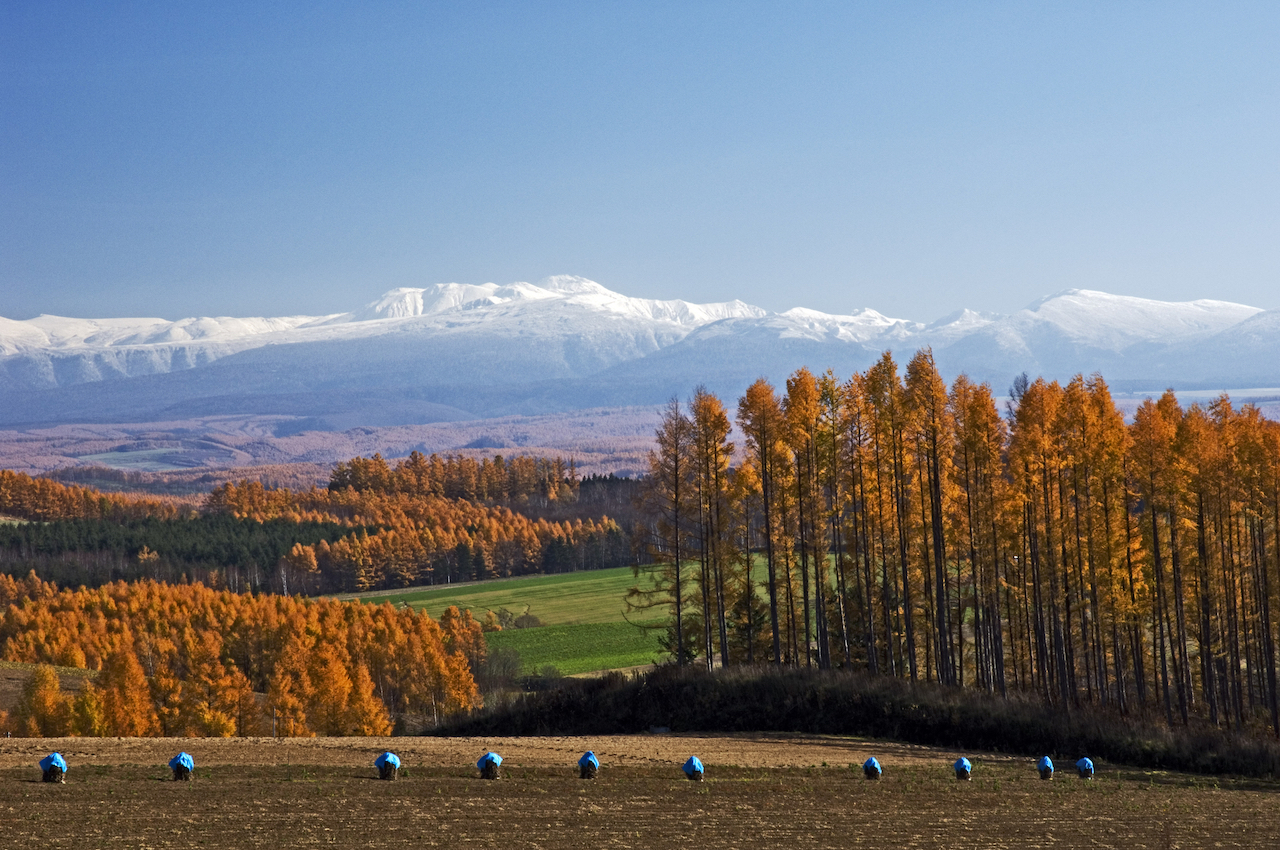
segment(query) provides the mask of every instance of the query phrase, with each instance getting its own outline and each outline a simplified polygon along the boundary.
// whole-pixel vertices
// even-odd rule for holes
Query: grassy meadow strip
[[[471,610],[476,620],[483,620],[486,612],[505,608],[518,616],[527,611],[547,625],[570,625],[624,623],[624,596],[636,580],[630,567],[494,580],[468,584],[412,588],[373,594],[347,595],[340,597],[378,604],[389,602],[398,607],[404,605],[424,611],[436,620],[449,605]]]
[[[489,650],[513,649],[519,653],[522,674],[536,674],[548,666],[554,667],[561,673],[567,675],[625,668],[654,663],[662,655],[657,630],[644,629],[626,622],[546,626],[535,628],[505,630],[486,634]]]

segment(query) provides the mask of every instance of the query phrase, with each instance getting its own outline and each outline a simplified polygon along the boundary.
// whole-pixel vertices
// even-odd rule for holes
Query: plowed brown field
[[[950,767],[958,752],[846,738],[784,737],[605,736],[600,738],[215,740],[117,739],[0,740],[0,847],[89,848],[497,847],[501,848],[1044,847],[1280,847],[1280,783],[1214,780],[1177,774],[1157,774],[1102,765],[1095,780],[1083,783],[1064,771],[1051,783],[1037,780],[1032,759],[977,755],[973,782],[956,783]],[[70,766],[65,786],[43,785],[34,762],[52,750],[62,751]],[[376,782],[372,761],[385,748],[401,755],[406,775],[397,782]],[[170,782],[165,762],[181,748],[197,760],[196,782]],[[480,781],[473,762],[489,748],[504,755],[502,781]],[[596,781],[577,780],[576,758],[591,747],[604,764]],[[707,765],[707,782],[686,782],[678,767],[692,753]],[[882,782],[866,782],[856,768],[870,754],[878,757],[886,770]]]

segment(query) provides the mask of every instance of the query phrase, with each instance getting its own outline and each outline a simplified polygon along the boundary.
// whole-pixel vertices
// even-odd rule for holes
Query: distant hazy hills
[[[779,383],[799,365],[844,375],[864,368],[888,348],[904,363],[915,350],[928,344],[947,378],[963,371],[1003,392],[1020,372],[1060,379],[1100,370],[1119,389],[1280,387],[1280,313],[1222,301],[1162,302],[1077,289],[1059,293],[1006,316],[962,311],[929,325],[889,318],[869,309],[845,316],[797,308],[777,315],[738,301],[710,304],[628,298],[581,277],[558,276],[532,284],[441,284],[423,289],[396,289],[356,312],[317,317],[90,320],[45,316],[23,322],[0,318],[0,425],[84,421],[146,421],[226,414],[283,414],[298,417],[297,428],[329,429],[542,413],[591,407],[656,404],[703,384],[731,399],[761,374]]]

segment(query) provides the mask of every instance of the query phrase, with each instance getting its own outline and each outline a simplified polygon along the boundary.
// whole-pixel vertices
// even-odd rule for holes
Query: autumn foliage
[[[254,479],[220,484],[198,504],[173,498],[108,494],[10,472],[0,472],[0,515],[36,521],[0,529],[0,568],[18,575],[35,568],[44,578],[57,577],[65,584],[99,585],[114,578],[148,577],[178,582],[193,578],[212,587],[311,593],[357,591],[530,573],[617,566],[631,555],[629,540],[608,516],[567,517],[554,506],[574,503],[580,487],[573,461],[526,457],[482,459],[426,456],[416,452],[392,466],[378,455],[337,464],[326,489],[269,488]]]
[[[329,490],[351,489],[361,491],[397,492],[411,495],[456,498],[493,503],[523,505],[533,501],[561,501],[575,498],[579,484],[575,462],[571,459],[533,457],[524,455],[476,459],[472,457],[425,455],[415,451],[392,468],[378,453],[370,458],[357,458],[336,464],[329,481]]]
[[[729,441],[728,412],[720,400],[699,389],[686,407],[673,402],[662,421],[645,486],[646,544],[656,566],[629,596],[632,607],[670,609],[666,645],[680,662],[720,666],[757,662],[850,669],[1000,693],[1021,689],[1061,708],[1090,703],[1120,711],[1161,712],[1169,722],[1280,727],[1275,617],[1280,613],[1280,426],[1249,405],[1237,408],[1225,397],[1184,407],[1172,391],[1141,403],[1128,423],[1100,375],[1059,382],[1019,379],[1002,411],[991,388],[958,376],[948,387],[927,348],[914,355],[903,373],[888,353],[866,371],[844,380],[799,369],[780,393],[764,379],[754,383],[736,405],[739,445]]]
[[[39,521],[70,519],[125,519],[146,517],[171,518],[191,513],[197,503],[191,498],[163,496],[105,493],[89,488],[61,483],[8,470],[0,470],[0,516]]]
[[[274,519],[344,523],[360,529],[333,543],[296,546],[287,557],[287,565],[301,575],[318,574],[326,588],[349,591],[540,572],[554,547],[577,549],[620,532],[609,518],[565,521],[534,520],[494,501],[573,498],[574,484],[571,468],[520,457],[510,463],[427,457],[415,452],[393,468],[377,455],[336,465],[329,488],[295,492],[285,489],[268,490],[256,482],[229,483],[212,490],[204,509],[263,522]]]
[[[221,736],[275,733],[284,736],[389,734],[397,718],[430,723],[445,715],[477,707],[479,698],[471,671],[486,655],[480,625],[466,612],[449,609],[439,622],[408,610],[333,601],[217,592],[199,585],[166,585],[148,581],[110,584],[93,590],[60,590],[32,576],[20,581],[0,574],[0,658],[39,665],[7,724],[18,735]],[[75,697],[61,691],[53,665],[100,671]]]

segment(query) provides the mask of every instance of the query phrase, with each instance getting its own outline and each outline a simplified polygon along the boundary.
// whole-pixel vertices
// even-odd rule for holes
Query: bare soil
[[[640,735],[588,738],[186,739],[0,739],[0,847],[100,848],[239,847],[730,847],[1079,847],[1163,848],[1280,846],[1280,782],[1237,781],[1138,771],[1101,764],[1096,779],[1085,783],[1064,772],[1052,782],[1040,782],[1031,759],[976,755],[973,782],[956,782],[951,768],[956,752],[876,741],[824,737]],[[41,784],[38,759],[56,749],[70,762],[65,786]],[[404,768],[398,782],[377,782],[373,759],[386,748],[399,753]],[[173,782],[166,762],[181,748],[195,756],[197,778],[191,783]],[[490,748],[504,756],[502,780],[480,781],[474,761]],[[588,747],[599,755],[603,768],[594,782],[577,779],[576,759]],[[687,782],[678,766],[695,753],[708,767],[704,783]],[[872,754],[885,766],[881,782],[864,781],[858,766]]]

